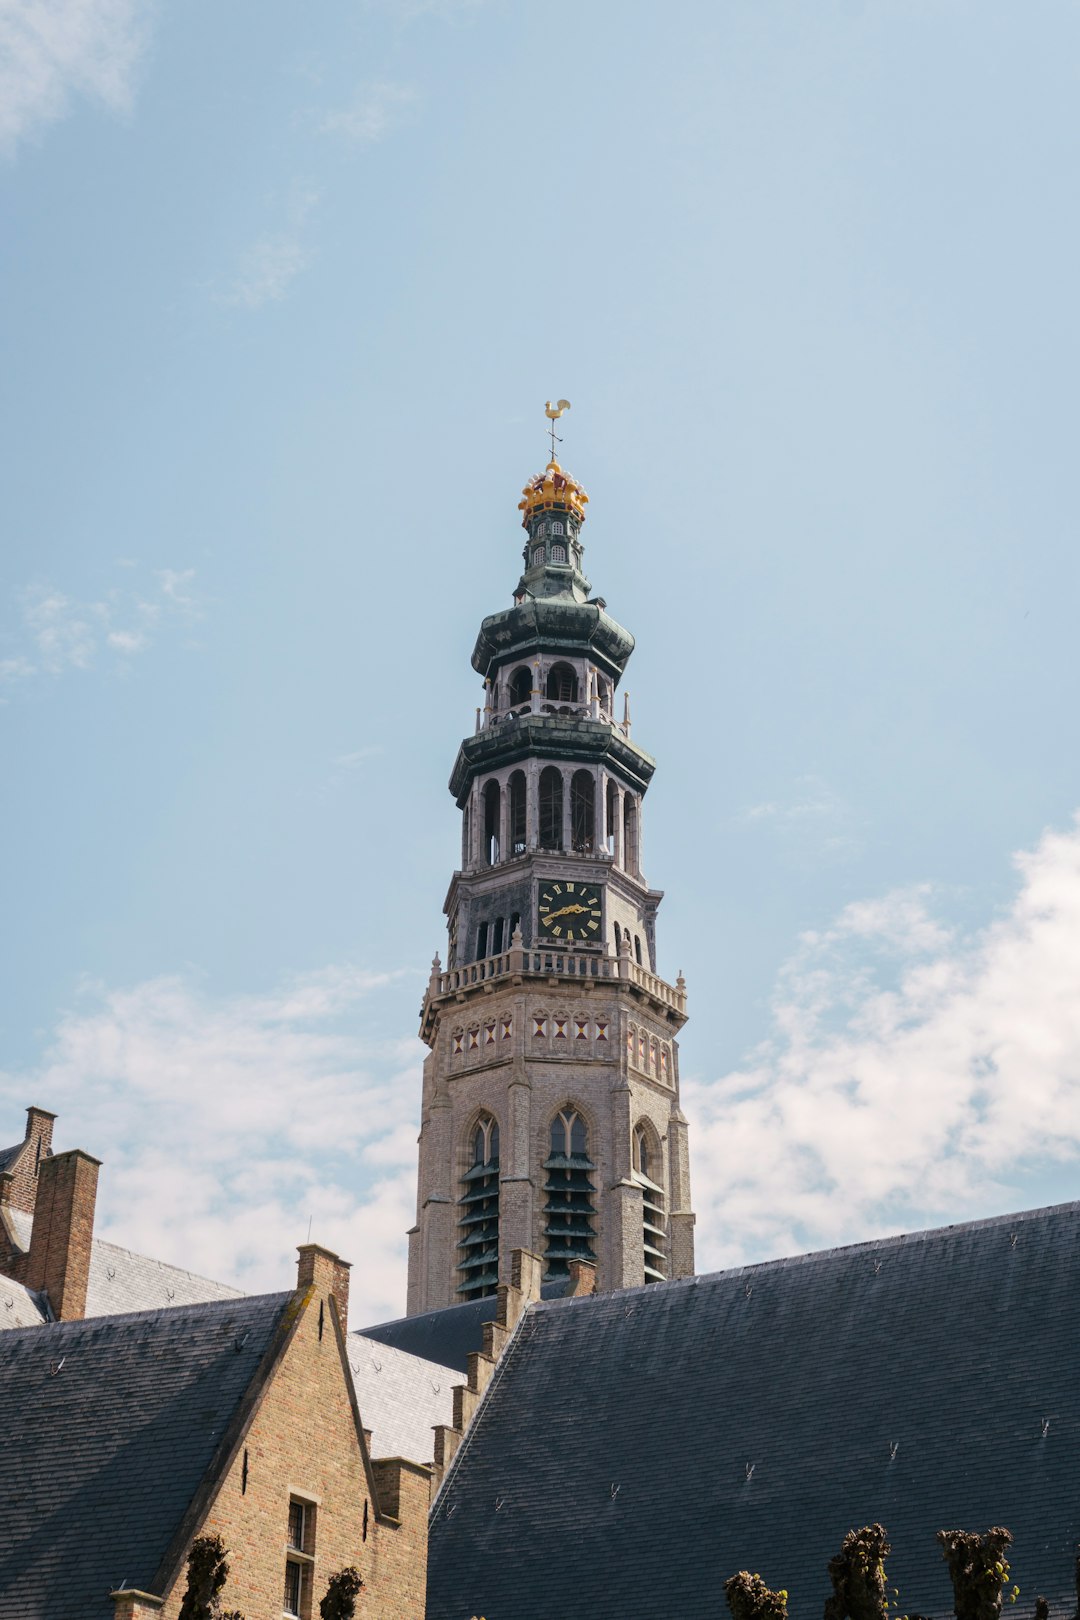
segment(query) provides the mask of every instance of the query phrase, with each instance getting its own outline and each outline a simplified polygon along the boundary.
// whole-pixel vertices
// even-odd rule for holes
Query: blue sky
[[[520,566],[520,484],[544,462],[543,400],[571,398],[563,459],[591,492],[586,561],[594,586],[639,639],[628,677],[637,739],[660,759],[644,825],[648,875],[664,889],[660,968],[687,973],[693,1017],[682,1044],[704,1265],[1075,1195],[1080,1154],[1080,840],[1075,823],[1077,310],[1080,11],[1070,2],[680,0],[680,4],[385,0],[304,8],[262,0],[0,0],[4,541],[0,556],[1,1100],[12,1139],[31,1100],[59,1110],[59,1140],[102,1156],[101,1228],[120,1240],[245,1284],[279,1286],[308,1227],[366,1261],[353,1293],[372,1315],[398,1309],[413,1182],[419,1058],[414,1021],[459,840],[445,779],[478,697],[468,659],[479,618],[507,603]]]

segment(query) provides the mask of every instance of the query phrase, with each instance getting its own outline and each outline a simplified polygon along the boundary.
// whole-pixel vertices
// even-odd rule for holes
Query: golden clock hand
[[[587,906],[577,903],[571,903],[556,911],[549,914],[548,921],[552,921],[563,916],[571,914],[580,914],[590,910]]]

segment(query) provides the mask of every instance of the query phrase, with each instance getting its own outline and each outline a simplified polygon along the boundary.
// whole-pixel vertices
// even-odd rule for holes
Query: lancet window
[[[460,1255],[458,1293],[466,1298],[479,1298],[495,1293],[498,1285],[499,1172],[499,1126],[491,1115],[481,1114],[471,1136],[471,1163],[464,1176],[460,1207],[458,1251]]]
[[[583,769],[575,772],[571,779],[571,826],[573,851],[580,853],[592,853],[595,845],[595,780],[589,771]]]
[[[493,780],[488,782],[484,790],[483,800],[484,814],[484,857],[488,865],[495,865],[500,859],[499,843],[500,839],[501,792],[498,782]]]
[[[563,777],[557,767],[548,766],[541,772],[539,782],[539,846],[544,849],[560,850],[563,846]]]
[[[530,702],[532,687],[532,671],[527,665],[515,669],[510,682],[510,704],[511,708],[517,708]]]
[[[568,1105],[559,1111],[551,1125],[549,1157],[545,1160],[544,1248],[546,1261],[545,1281],[567,1276],[569,1262],[574,1259],[595,1261],[595,1186],[590,1175],[596,1168],[589,1158],[586,1124],[576,1110]]]
[[[632,1163],[633,1179],[642,1189],[642,1231],[644,1278],[646,1284],[667,1279],[668,1273],[665,1198],[663,1188],[649,1175],[663,1175],[659,1148],[653,1141],[646,1125],[640,1124],[634,1128],[632,1140]]]
[[[511,854],[515,856],[525,854],[527,837],[526,794],[526,779],[523,771],[517,770],[510,775],[507,786],[509,798],[509,831]]]

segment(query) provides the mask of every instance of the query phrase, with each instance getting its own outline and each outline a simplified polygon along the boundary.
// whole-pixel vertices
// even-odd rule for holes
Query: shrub
[[[888,1607],[884,1561],[891,1550],[885,1529],[878,1523],[847,1532],[840,1553],[829,1561],[828,1570],[834,1592],[825,1604],[825,1620],[886,1620]]]
[[[349,1565],[331,1577],[325,1595],[320,1602],[320,1614],[323,1620],[353,1620],[356,1609],[356,1599],[363,1585],[359,1570]]]
[[[734,1620],[787,1620],[787,1602],[788,1594],[786,1590],[772,1591],[758,1574],[741,1571],[724,1582],[724,1589],[728,1605]]]
[[[1005,1553],[1013,1539],[1011,1533],[1002,1527],[992,1527],[982,1537],[978,1533],[955,1530],[937,1532],[954,1591],[954,1612],[958,1620],[999,1620],[1010,1569]],[[1015,1587],[1009,1597],[1014,1601],[1019,1589]]]
[[[237,1611],[222,1612],[220,1605],[220,1594],[229,1574],[226,1549],[219,1535],[209,1535],[194,1539],[189,1553],[186,1591],[179,1614],[179,1620],[243,1620],[243,1616]]]

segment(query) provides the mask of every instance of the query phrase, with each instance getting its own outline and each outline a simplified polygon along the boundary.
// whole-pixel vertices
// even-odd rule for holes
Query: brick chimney
[[[12,1180],[8,1186],[5,1201],[13,1207],[32,1214],[34,1210],[38,1173],[41,1162],[50,1155],[55,1114],[31,1105],[27,1110],[27,1122],[23,1144],[11,1170]]]
[[[297,1284],[299,1290],[314,1285],[319,1293],[334,1296],[342,1329],[346,1331],[348,1308],[350,1263],[342,1260],[333,1252],[319,1245],[309,1243],[298,1247],[299,1254]]]
[[[30,1247],[21,1279],[30,1289],[46,1291],[56,1319],[71,1320],[84,1317],[93,1234],[98,1172],[101,1162],[79,1149],[40,1159],[37,1192]]]

